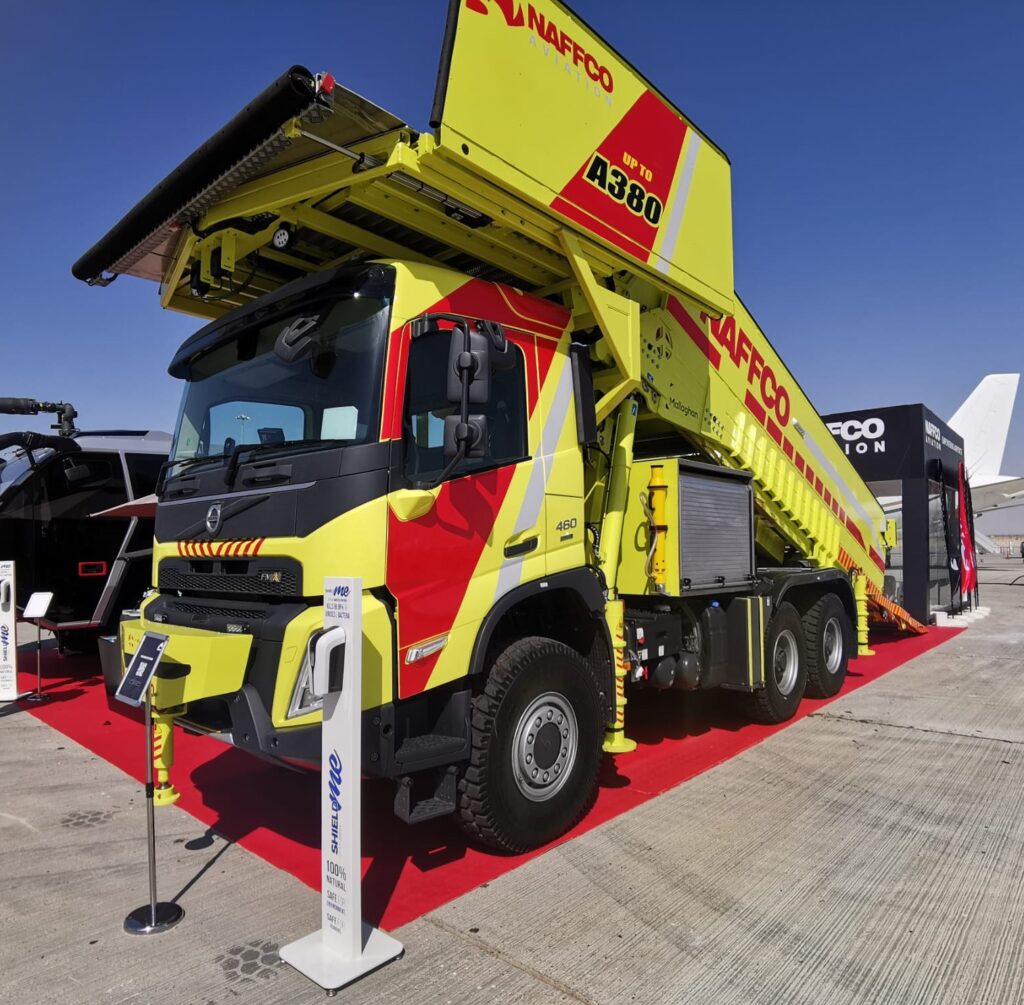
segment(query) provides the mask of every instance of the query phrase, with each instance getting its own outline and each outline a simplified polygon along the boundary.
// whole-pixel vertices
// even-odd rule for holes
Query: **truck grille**
[[[254,559],[197,559],[171,558],[161,561],[156,584],[161,592],[195,595],[212,595],[254,598],[294,598],[302,595],[302,570],[298,562],[288,557]]]
[[[178,612],[201,617],[228,618],[243,620],[262,620],[267,616],[265,611],[251,609],[193,604],[178,600],[171,604],[172,609]]]
[[[254,596],[297,596],[297,584],[295,575],[289,572],[282,572],[279,581],[275,582],[262,579],[258,575],[244,574],[194,573],[171,569],[160,569],[158,586],[160,590],[180,591],[188,593],[219,593],[242,594]]]

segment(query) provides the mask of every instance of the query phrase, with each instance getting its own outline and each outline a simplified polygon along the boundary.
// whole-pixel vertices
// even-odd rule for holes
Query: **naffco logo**
[[[553,19],[549,19],[537,11],[533,4],[527,3],[524,15],[523,4],[518,0],[465,0],[465,8],[479,14],[488,15],[492,6],[497,8],[509,27],[526,27],[531,33],[561,54],[568,68],[569,64],[579,72],[583,73],[610,95],[615,87],[611,69],[601,63],[593,53],[587,51],[579,41],[558,26]]]
[[[885,433],[885,422],[878,416],[862,420],[850,419],[828,423],[828,428],[839,441],[848,457],[852,453],[863,455],[869,453],[884,453],[886,449],[884,437]]]

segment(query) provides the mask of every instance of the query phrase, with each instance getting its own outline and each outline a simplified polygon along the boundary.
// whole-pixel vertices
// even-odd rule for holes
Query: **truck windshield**
[[[0,451],[0,498],[4,497],[7,493],[23,480],[24,476],[30,471],[32,466],[27,452],[23,447],[11,446]],[[36,449],[31,456],[37,465],[54,454],[50,448]]]
[[[318,449],[322,446],[365,443],[377,439],[389,310],[382,299],[345,295],[291,311],[260,327],[259,322],[193,360],[178,419],[167,477],[175,477],[187,467],[236,455],[241,447],[286,450]],[[283,338],[311,337],[313,350],[290,362],[275,348]]]

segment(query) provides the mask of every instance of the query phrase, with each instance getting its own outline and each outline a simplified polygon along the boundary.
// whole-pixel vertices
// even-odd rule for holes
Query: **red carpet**
[[[177,805],[214,830],[314,888],[319,888],[319,778],[270,765],[209,739],[178,732],[174,779],[183,796]],[[605,760],[597,804],[585,820],[562,841],[581,834],[737,754],[783,728],[751,725],[734,716],[721,693],[648,693],[637,696],[627,708],[627,733],[640,743],[635,753]],[[364,784],[364,912],[368,920],[391,930],[507,872],[536,855],[502,856],[468,846],[454,821],[445,818],[409,828],[392,815],[393,783],[375,781]],[[51,650],[43,655],[44,690],[51,700],[40,707],[27,706],[31,714],[141,781],[145,767],[140,716],[131,717],[126,706],[107,699],[97,660],[61,657]],[[847,694],[958,634],[962,629],[931,629],[927,635],[877,641],[875,657],[854,661],[842,694]],[[34,653],[22,653],[21,687],[35,686]],[[828,703],[809,699],[803,702],[797,719]]]

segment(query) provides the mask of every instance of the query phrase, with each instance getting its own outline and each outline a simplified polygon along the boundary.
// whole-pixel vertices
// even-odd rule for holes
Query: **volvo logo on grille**
[[[205,521],[206,528],[211,535],[216,535],[220,530],[222,523],[222,507],[221,503],[217,502],[211,505],[208,510]]]

